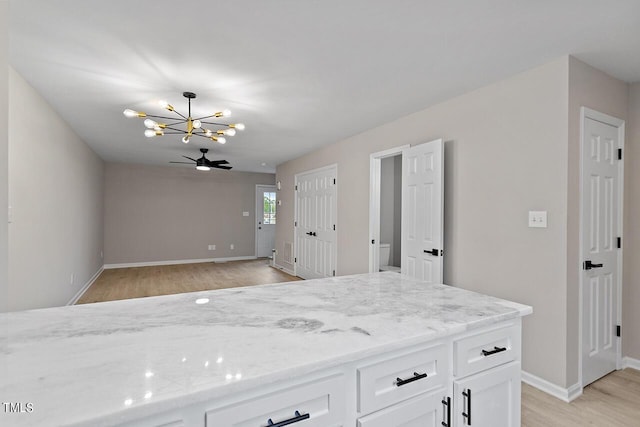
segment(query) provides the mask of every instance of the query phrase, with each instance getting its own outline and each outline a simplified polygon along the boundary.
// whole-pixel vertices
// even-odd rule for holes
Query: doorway
[[[256,243],[255,252],[257,258],[268,258],[272,257],[272,251],[275,246],[276,209],[276,187],[272,185],[256,185],[256,232],[255,239]]]
[[[443,283],[443,180],[444,164],[443,139],[412,146],[407,145],[376,153],[370,155],[370,233],[369,272],[377,272],[383,270],[396,270],[392,268],[399,257],[401,273],[432,283]],[[390,233],[384,223],[384,217],[393,217],[394,230],[400,230],[399,243],[395,233]],[[388,242],[395,242],[392,249]],[[388,204],[394,202],[393,209]],[[401,166],[398,171],[395,166]]]
[[[624,121],[583,107],[581,111],[581,179],[580,252],[581,256],[580,275],[580,318],[581,340],[580,358],[581,382],[583,387],[621,367],[621,340],[620,336],[621,318],[622,258],[623,169]]]

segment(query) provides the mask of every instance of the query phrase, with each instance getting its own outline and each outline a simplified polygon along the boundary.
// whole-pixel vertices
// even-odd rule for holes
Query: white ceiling
[[[104,160],[163,165],[184,155],[195,155],[201,146],[213,149],[209,159],[226,158],[237,170],[273,172],[277,164],[444,100],[568,54],[572,55],[625,81],[640,81],[640,0],[477,0],[384,0],[245,0],[223,1],[201,0],[10,0],[11,64],[36,88]],[[233,120],[245,123],[248,127],[223,146],[203,139],[183,145],[177,135],[146,139],[140,119],[126,119],[121,112],[128,107],[154,114],[164,114],[155,102],[165,98],[179,110],[186,110],[182,91],[197,92],[193,113],[204,115],[227,107],[233,111]]]

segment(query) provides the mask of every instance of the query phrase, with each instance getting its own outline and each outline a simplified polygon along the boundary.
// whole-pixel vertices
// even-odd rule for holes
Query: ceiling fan
[[[212,168],[216,168],[220,169],[229,170],[233,168],[230,166],[224,166],[229,164],[229,162],[225,160],[218,160],[212,161],[206,158],[205,155],[209,150],[206,148],[200,148],[200,152],[202,153],[202,157],[196,159],[186,156],[181,156],[192,161],[190,162],[176,162],[172,161],[168,163],[195,164],[197,170],[206,171],[210,170]]]

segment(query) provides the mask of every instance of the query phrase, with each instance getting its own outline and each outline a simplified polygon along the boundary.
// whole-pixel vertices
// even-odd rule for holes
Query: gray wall
[[[400,266],[401,220],[401,198],[402,156],[394,156],[382,159],[381,164],[381,180],[380,189],[381,197],[380,220],[380,243],[389,243],[391,246],[389,265]]]
[[[103,247],[103,201],[104,163],[73,131],[34,89],[14,70],[9,68],[9,200],[13,213],[13,220],[9,227],[9,310],[16,310],[64,305],[102,268],[101,252]]]
[[[386,124],[278,166],[276,179],[282,182],[280,214],[276,235],[277,263],[286,268],[294,268],[282,258],[284,244],[293,240],[293,174],[334,163],[338,163],[338,275],[368,271],[369,154],[405,144],[416,144],[443,137],[445,142],[445,276],[450,284],[532,305],[535,313],[524,319],[523,350],[523,369],[562,387],[566,382],[566,258],[568,94],[568,73],[569,59],[565,57],[545,65]],[[548,210],[550,226],[546,229],[527,228],[528,210]],[[555,351],[539,351],[550,347]]]
[[[637,256],[640,252],[640,82],[630,86],[628,111],[628,120],[626,124],[625,159],[625,229],[623,246],[624,250],[623,300],[622,304],[623,318],[622,336],[623,340],[623,355],[640,361],[640,263]]]
[[[191,167],[151,166],[124,164],[107,164],[105,182],[105,264],[118,264],[251,256],[255,255],[255,185],[260,184],[274,185],[274,174],[248,173],[229,171],[200,172]],[[216,251],[208,251],[208,245],[216,245]],[[249,212],[249,217],[243,217],[243,211]],[[230,244],[234,244],[235,250],[230,250]]]
[[[567,355],[566,364],[567,374],[566,387],[570,386],[579,382],[579,368],[578,363],[580,350],[579,345],[579,287],[581,271],[581,261],[579,256],[580,212],[580,148],[581,144],[580,111],[583,106],[626,120],[627,118],[628,85],[570,56],[569,65],[569,102],[568,167],[567,171],[568,181],[567,203],[568,207],[567,224],[567,299],[566,315],[567,319]],[[625,227],[625,236],[630,235],[631,228]]]
[[[8,39],[8,1],[4,0],[0,0],[0,44],[0,312],[6,311],[8,307],[8,225],[8,121]]]

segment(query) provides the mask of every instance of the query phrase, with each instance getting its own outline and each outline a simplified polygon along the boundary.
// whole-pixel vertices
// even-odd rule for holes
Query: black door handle
[[[268,427],[282,427],[288,425],[293,424],[306,419],[309,419],[310,417],[309,413],[305,414],[300,414],[300,412],[299,411],[295,411],[295,417],[292,418],[287,420],[282,421],[275,423],[271,420],[273,419],[268,419],[267,424]]]
[[[487,356],[495,354],[506,351],[508,349],[505,347],[500,347],[494,346],[494,349],[492,350],[484,350],[484,349],[481,351],[483,356]]]
[[[312,236],[317,236],[316,233],[317,232],[306,232],[307,235]]]
[[[472,390],[468,389],[467,390],[462,392],[463,398],[463,399],[466,398],[466,413],[462,411],[462,415],[466,420],[466,424],[470,426],[471,424],[471,391]]]
[[[412,378],[406,379],[396,378],[396,386],[399,387],[418,380],[425,378],[427,378],[427,374],[425,373],[419,374],[416,372],[414,372],[414,376]]]
[[[599,268],[603,267],[603,263],[597,264],[592,263],[592,261],[588,260],[584,262],[584,267],[583,265],[584,270],[589,270],[595,268]]]
[[[426,250],[426,249],[422,252],[429,254],[433,256],[437,256],[439,255],[441,251],[437,250],[439,249],[434,249]]]
[[[441,425],[444,427],[452,427],[451,424],[451,399],[450,397],[446,397],[441,401],[444,407],[443,416],[446,420],[447,421],[442,421]]]

